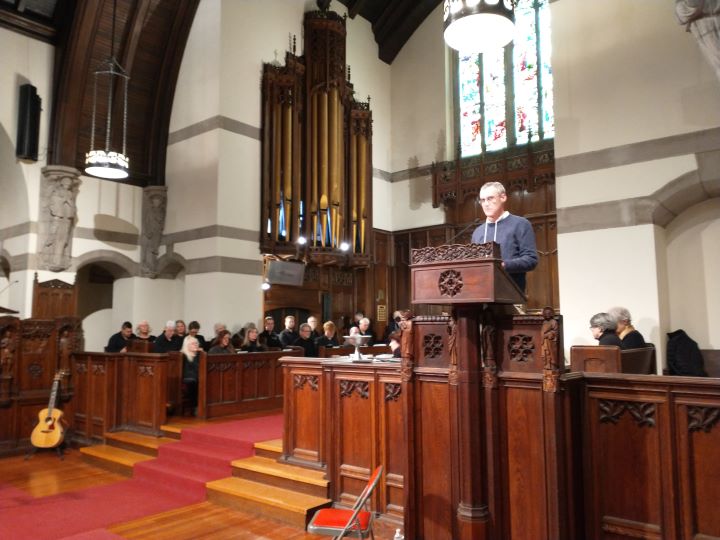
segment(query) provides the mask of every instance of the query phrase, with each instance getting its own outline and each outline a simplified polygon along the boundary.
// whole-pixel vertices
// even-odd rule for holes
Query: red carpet
[[[181,442],[161,445],[158,458],[135,465],[133,479],[103,486],[36,499],[13,487],[0,485],[0,539],[27,540],[61,539],[86,540],[99,540],[115,538],[105,527],[205,500],[205,483],[211,480],[231,476],[231,460],[253,455],[253,442],[279,438],[282,434],[282,414],[210,425],[201,428],[183,429]]]

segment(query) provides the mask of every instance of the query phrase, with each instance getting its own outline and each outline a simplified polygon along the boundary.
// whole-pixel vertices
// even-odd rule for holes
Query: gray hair
[[[307,323],[302,323],[299,327],[299,331],[310,330],[312,331],[312,327]]]
[[[190,353],[189,347],[192,342],[196,343],[199,347],[199,341],[193,337],[188,335],[184,340],[181,350],[181,353],[188,357],[192,362],[197,354]]]
[[[616,319],[607,313],[602,312],[594,315],[590,320],[590,324],[591,328],[599,328],[603,330],[603,332],[609,330],[615,330],[617,326]]]
[[[626,308],[617,306],[619,307],[614,307],[608,310],[608,314],[617,321],[621,321],[625,322],[629,324],[631,323],[631,314]]]
[[[502,194],[506,193],[506,190],[503,184],[499,182],[486,182],[481,188],[480,192],[481,191],[488,189],[492,189],[496,190],[498,194]]]

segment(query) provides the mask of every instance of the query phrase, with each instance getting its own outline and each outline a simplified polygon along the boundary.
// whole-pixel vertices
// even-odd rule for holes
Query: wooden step
[[[153,457],[157,457],[157,449],[163,444],[170,442],[176,442],[176,440],[166,437],[159,437],[147,435],[126,431],[121,431],[117,432],[105,432],[106,444],[139,453],[145,454]]]
[[[330,506],[332,502],[328,499],[301,493],[236,477],[230,477],[206,483],[208,501],[270,518],[304,529],[316,510],[322,508]]]
[[[107,470],[128,476],[132,476],[133,467],[136,463],[153,459],[153,457],[143,453],[135,452],[114,446],[108,445],[98,445],[79,448],[85,462],[98,466]]]
[[[183,426],[176,424],[165,424],[160,427],[160,429],[163,433],[165,437],[175,440],[180,440],[182,431],[183,430]]]
[[[319,497],[327,497],[329,482],[325,477],[324,471],[308,469],[299,466],[280,463],[273,459],[255,456],[247,458],[232,461],[233,476],[265,484],[283,488]]]
[[[282,439],[272,439],[274,440],[262,441],[254,443],[254,450],[256,456],[264,457],[274,459],[281,457],[282,453]]]

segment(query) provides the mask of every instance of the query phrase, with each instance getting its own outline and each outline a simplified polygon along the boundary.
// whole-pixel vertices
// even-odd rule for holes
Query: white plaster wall
[[[0,187],[0,250],[11,256],[31,254],[36,251],[36,236],[33,232],[10,238],[10,232],[2,233],[6,228],[38,220],[39,190],[41,171],[47,160],[47,142],[51,112],[52,71],[54,50],[52,46],[0,27],[0,97]],[[19,86],[27,83],[34,85],[43,103],[40,119],[38,162],[16,160],[15,153],[17,135],[19,100]],[[32,290],[32,272],[10,267],[10,282],[15,282],[0,296],[0,305],[20,311],[19,317],[30,317]]]
[[[393,230],[393,216],[394,212],[393,203],[393,184],[384,180],[375,178],[373,181],[373,226],[375,228],[387,231]]]
[[[185,312],[188,319],[194,319],[200,322],[203,334],[207,337],[213,335],[213,325],[217,322],[221,322],[234,332],[248,322],[253,322],[257,325],[263,316],[262,305],[262,295],[260,294],[261,276],[221,273],[204,273],[186,276],[186,299]]]
[[[445,47],[442,35],[442,5],[439,5],[426,19],[411,37],[399,53],[392,65],[392,160],[391,164],[393,172],[429,165],[433,161],[440,161],[446,159],[447,151],[445,141],[446,115],[446,103],[452,102],[452,96],[446,96],[445,79]]]
[[[604,0],[600,2],[565,1],[551,2],[553,32],[552,39],[555,92],[556,138],[555,153],[559,157],[720,126],[720,87],[714,74],[702,56],[694,39],[676,19],[673,2],[652,0]]]
[[[698,168],[694,154],[688,155],[650,161],[568,175],[559,176],[556,180],[556,206],[561,208],[647,196],[652,194],[670,182]]]
[[[558,235],[560,298],[561,311],[564,317],[564,340],[566,359],[570,360],[569,350],[572,345],[597,344],[589,332],[589,318],[599,312],[604,312],[614,306],[624,306],[631,312],[634,324],[648,342],[653,342],[658,349],[658,365],[662,364],[665,347],[665,329],[661,327],[660,290],[664,285],[658,281],[657,265],[659,257],[655,247],[656,226],[651,225],[561,234]]]
[[[110,231],[138,234],[142,226],[142,204],[143,192],[142,188],[118,182],[111,182],[88,176],[82,176],[77,199],[78,216],[77,227],[94,228]]]
[[[152,279],[134,277],[117,279],[113,286],[113,306],[110,327],[106,329],[106,341],[112,333],[118,332],[122,324],[126,320],[132,322],[134,327],[142,320],[148,320],[154,335],[159,335],[163,330],[166,321],[170,320],[185,319],[193,316],[185,312],[186,279],[182,274],[174,279]]]
[[[169,128],[170,133],[219,114],[220,108],[220,93],[219,89],[221,65],[220,44],[220,34],[217,30],[220,25],[222,1],[218,0],[204,0],[199,3],[188,38],[178,76]]]
[[[219,150],[217,202],[218,213],[217,218],[217,224],[232,226],[259,233],[260,223],[260,195],[261,179],[260,165],[261,148],[260,141],[225,131],[219,131]],[[258,245],[256,241],[255,257],[259,257]]]
[[[720,348],[720,284],[718,278],[720,274],[720,218],[720,199],[715,198],[696,205],[682,213],[669,224],[666,231],[669,308],[669,324],[666,331],[683,329],[703,348]]]
[[[442,208],[432,208],[432,181],[430,176],[399,181],[391,183],[392,195],[390,200],[392,205],[392,230],[400,230],[435,225],[444,223],[445,218]]]
[[[167,213],[165,227],[165,234],[188,230],[211,225],[216,223],[217,216],[219,152],[219,130],[214,130],[168,146],[167,150],[166,183],[168,187]]]
[[[82,321],[82,326],[84,334],[84,343],[86,351],[99,352],[103,352],[111,335],[119,331],[121,324],[113,325],[113,310],[109,308],[94,312],[86,317]]]

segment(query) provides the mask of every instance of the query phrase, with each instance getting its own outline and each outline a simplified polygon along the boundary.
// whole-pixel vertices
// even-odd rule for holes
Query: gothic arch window
[[[459,137],[460,157],[467,157],[524,145],[530,141],[534,142],[554,138],[553,89],[553,75],[550,61],[551,55],[550,10],[548,0],[519,0],[515,9],[515,35],[513,41],[505,47],[482,54],[459,53],[457,67],[457,109],[459,113]]]

